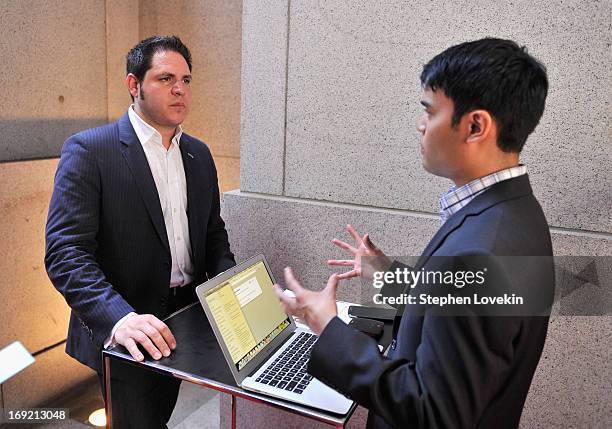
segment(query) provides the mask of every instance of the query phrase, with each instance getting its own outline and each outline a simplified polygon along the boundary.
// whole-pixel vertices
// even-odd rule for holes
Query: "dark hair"
[[[173,51],[181,54],[187,63],[190,71],[192,70],[192,64],[190,51],[177,36],[153,36],[141,41],[131,49],[127,55],[127,74],[131,73],[135,75],[138,81],[142,82],[146,73],[151,67],[151,61],[154,54],[158,52]]]
[[[486,38],[453,46],[436,56],[424,66],[420,77],[422,86],[433,90],[442,89],[447,97],[453,101],[454,107],[452,126],[456,126],[465,113],[477,109],[484,109],[493,116],[498,126],[498,145],[504,152],[520,152],[528,136],[535,128],[543,114],[548,88],[548,83],[545,66],[527,53],[526,49],[509,40]]]

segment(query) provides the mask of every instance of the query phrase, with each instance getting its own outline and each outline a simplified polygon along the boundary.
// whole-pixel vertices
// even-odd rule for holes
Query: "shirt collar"
[[[150,141],[157,142],[162,145],[162,136],[158,131],[146,122],[135,112],[133,104],[128,109],[129,119],[139,141],[143,145]],[[172,139],[172,143],[179,146],[183,131],[181,124],[177,126],[176,132]]]
[[[464,207],[476,197],[487,190],[491,186],[497,183],[526,174],[527,170],[525,165],[519,165],[498,171],[483,177],[474,180],[458,188],[454,186],[445,194],[439,199],[441,220],[443,224],[452,215]]]

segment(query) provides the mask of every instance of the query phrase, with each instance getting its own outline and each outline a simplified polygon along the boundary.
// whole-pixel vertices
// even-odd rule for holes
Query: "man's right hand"
[[[355,247],[338,239],[333,239],[332,242],[338,247],[352,254],[353,260],[327,260],[328,265],[335,266],[352,267],[352,270],[339,274],[337,279],[345,279],[353,277],[363,277],[371,280],[375,271],[386,271],[391,265],[392,261],[378,248],[370,241],[369,234],[361,236],[356,231],[353,226],[349,224],[345,229],[355,240]]]
[[[114,337],[115,341],[125,347],[136,361],[143,361],[144,357],[136,345],[140,344],[155,360],[161,359],[162,355],[168,357],[171,351],[175,349],[176,345],[176,340],[167,325],[153,315],[147,314],[143,315],[135,315],[128,318],[117,328]]]

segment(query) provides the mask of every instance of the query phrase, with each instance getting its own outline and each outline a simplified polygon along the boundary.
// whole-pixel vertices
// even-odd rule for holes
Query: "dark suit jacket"
[[[374,341],[334,318],[322,333],[311,354],[309,372],[370,410],[368,426],[379,428],[496,428],[517,427],[527,393],[545,341],[548,317],[484,317],[480,315],[444,317],[426,309],[424,314],[413,315],[407,311],[394,323],[396,344],[386,357],[381,356]],[[553,256],[548,226],[538,202],[533,196],[528,177],[524,175],[494,185],[450,218],[439,230],[425,249],[415,269],[429,269],[434,256],[472,255]],[[552,264],[530,264],[508,274],[527,281],[529,288],[537,288],[551,299],[554,280]]]
[[[165,308],[169,291],[171,268],[171,256],[159,197],[145,154],[126,113],[115,123],[81,132],[69,138],[64,144],[57,172],[47,220],[45,265],[50,279],[72,309],[66,348],[67,353],[96,370],[101,368],[101,350],[115,323],[128,313],[153,314],[160,318],[166,315]],[[187,185],[188,221],[195,275],[193,284],[197,284],[235,264],[229,245],[224,223],[220,216],[219,192],[215,166],[207,145],[183,133],[180,144]]]

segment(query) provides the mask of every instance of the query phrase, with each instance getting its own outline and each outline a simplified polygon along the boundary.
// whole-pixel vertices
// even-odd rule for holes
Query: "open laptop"
[[[315,334],[306,329],[298,328],[293,318],[285,313],[273,289],[274,279],[263,255],[259,255],[240,264],[197,287],[196,291],[236,383],[242,388],[338,414],[347,414],[353,402],[310,375],[306,371],[310,349],[316,340]]]

